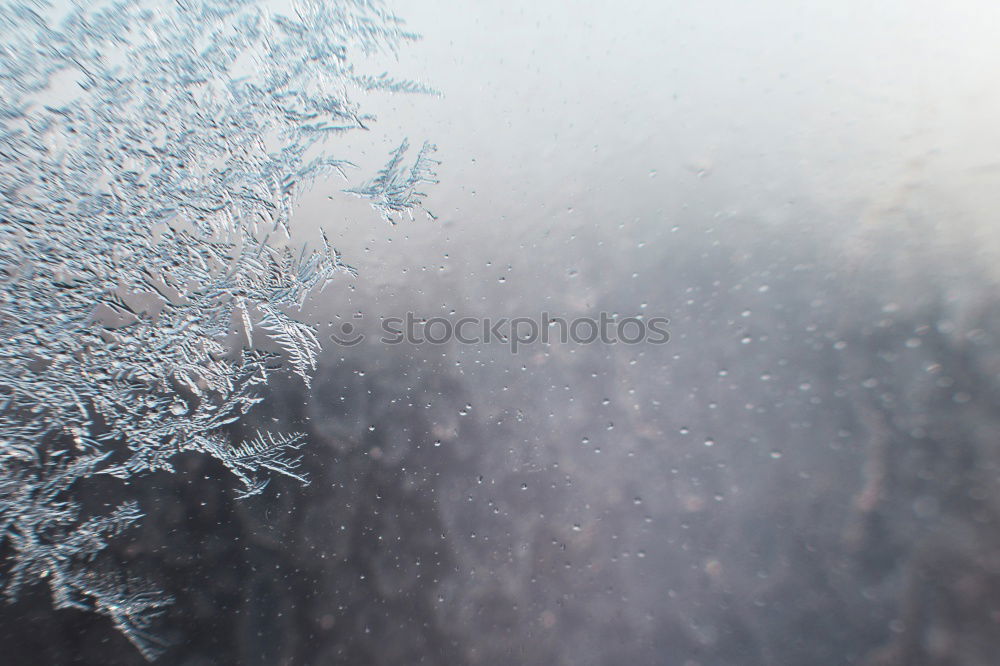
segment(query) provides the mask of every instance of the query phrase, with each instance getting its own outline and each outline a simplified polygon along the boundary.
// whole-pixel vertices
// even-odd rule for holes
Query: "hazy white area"
[[[846,251],[852,239],[873,227],[907,229],[891,212],[917,197],[936,219],[934,236],[927,243],[965,241],[984,253],[998,249],[992,221],[1000,142],[1000,96],[992,80],[1000,64],[1000,6],[990,2],[689,3],[679,2],[520,2],[486,3],[403,1],[392,6],[425,41],[405,48],[394,69],[443,90],[443,98],[396,97],[371,103],[381,116],[373,132],[389,141],[401,134],[438,143],[442,184],[431,191],[430,207],[442,220],[403,225],[391,235],[348,206],[317,214],[316,221],[341,235],[340,243],[368,279],[390,280],[394,271],[369,270],[393,261],[411,269],[451,265],[461,282],[505,275],[528,284],[564,271],[574,254],[593,250],[567,244],[575,231],[588,227],[609,243],[622,231],[654,241],[692,207],[702,213],[696,224],[721,226],[712,217],[752,216],[754,224],[788,225],[789,233],[823,224],[833,252]],[[628,253],[612,252],[605,257],[609,270],[627,270]],[[821,223],[806,216],[802,203],[826,209],[829,218]],[[411,273],[397,285],[402,290],[418,286]],[[375,249],[395,238],[392,250]]]

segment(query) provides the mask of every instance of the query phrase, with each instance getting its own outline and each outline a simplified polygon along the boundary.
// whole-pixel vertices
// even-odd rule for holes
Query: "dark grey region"
[[[599,272],[602,256],[581,257],[575,283],[594,294],[594,309],[625,309],[647,290],[630,277],[633,270],[655,284],[671,319],[671,343],[657,346],[552,345],[514,356],[501,347],[363,345],[326,351],[311,391],[289,377],[241,427],[280,422],[308,432],[305,466],[313,480],[307,488],[277,478],[261,497],[235,503],[231,478],[201,458],[185,459],[180,475],[166,475],[138,492],[148,519],[118,542],[117,556],[144,569],[178,600],[161,626],[173,644],[162,664],[731,664],[992,664],[1000,649],[1000,554],[998,471],[1000,332],[996,296],[981,271],[913,235],[874,232],[858,262],[831,261],[828,239],[802,232],[792,244],[785,234],[734,224],[724,240],[682,220],[668,248],[633,256],[627,271]],[[40,586],[33,595],[0,610],[5,663],[141,664],[139,654],[100,617],[51,609]],[[431,308],[451,285],[447,275],[428,274],[408,306]],[[472,283],[467,288],[503,303],[499,285]],[[530,297],[520,292],[505,301],[513,312]],[[920,212],[903,211],[919,232]]]

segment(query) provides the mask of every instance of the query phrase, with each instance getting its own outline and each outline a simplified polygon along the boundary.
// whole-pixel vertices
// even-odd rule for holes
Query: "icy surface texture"
[[[353,57],[389,52],[414,37],[399,20],[371,1],[305,2],[279,8],[248,1],[179,0],[175,2],[72,3],[18,2],[0,4],[0,514],[0,535],[7,553],[3,591],[14,600],[24,585],[44,580],[56,606],[89,609],[105,614],[149,658],[162,649],[149,624],[170,598],[100,560],[110,540],[143,517],[136,502],[122,504],[104,515],[90,515],[77,495],[80,481],[123,484],[154,471],[173,471],[172,459],[183,451],[211,455],[240,479],[243,496],[260,493],[272,473],[306,481],[296,452],[304,443],[302,435],[262,433],[248,442],[231,442],[224,429],[256,404],[270,373],[283,364],[308,383],[320,346],[313,328],[293,315],[305,298],[347,267],[329,243],[316,250],[292,250],[288,238],[293,203],[313,182],[352,165],[326,151],[328,140],[373,121],[352,100],[351,91],[426,92],[420,84],[355,71]],[[405,140],[384,170],[352,191],[389,219],[420,207],[419,184],[433,181],[432,145],[424,145],[410,170],[402,169]]]

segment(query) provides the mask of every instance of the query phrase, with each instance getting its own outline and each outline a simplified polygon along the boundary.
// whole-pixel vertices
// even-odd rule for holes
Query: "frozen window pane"
[[[343,1],[277,2],[72,4],[4,3],[0,23],[1,346],[3,581],[14,603],[0,605],[0,644],[15,663],[114,663],[365,664],[994,664],[998,542],[998,234],[994,228],[998,99],[990,78],[1000,64],[994,3],[711,3]]]

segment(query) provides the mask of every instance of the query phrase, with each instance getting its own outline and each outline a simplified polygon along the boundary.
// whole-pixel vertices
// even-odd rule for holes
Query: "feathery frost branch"
[[[342,190],[346,192],[367,199],[384,219],[394,224],[395,218],[407,214],[412,218],[413,208],[422,208],[422,202],[426,194],[416,189],[421,185],[437,183],[435,167],[439,162],[429,156],[436,151],[436,146],[425,142],[419,151],[413,164],[407,170],[403,165],[403,158],[410,146],[406,139],[392,152],[389,162],[381,169],[375,177],[358,187]],[[424,209],[432,218],[434,216]]]
[[[56,607],[86,608],[105,615],[150,659],[163,649],[150,624],[170,600],[139,580],[101,563],[114,540],[143,516],[137,503],[126,501],[106,515],[88,517],[76,495],[81,479],[133,480],[156,471],[172,472],[175,455],[192,451],[218,459],[243,485],[242,497],[258,494],[273,473],[305,482],[296,453],[304,437],[264,433],[234,446],[224,431],[257,403],[277,358],[253,343],[269,337],[288,368],[308,383],[321,347],[314,329],[291,314],[340,272],[353,272],[326,240],[319,250],[292,252],[287,241],[294,204],[305,189],[353,164],[328,152],[330,140],[372,121],[346,91],[433,92],[420,84],[356,71],[357,55],[395,52],[400,44],[416,39],[396,17],[371,0],[300,0],[286,14],[273,13],[259,0],[67,0],[0,0],[0,483],[0,538],[10,553],[1,589],[15,599],[24,585],[45,581]],[[405,140],[384,170],[354,194],[368,198],[387,220],[422,205],[421,184],[434,182],[432,146],[425,144],[408,172],[401,168]]]

